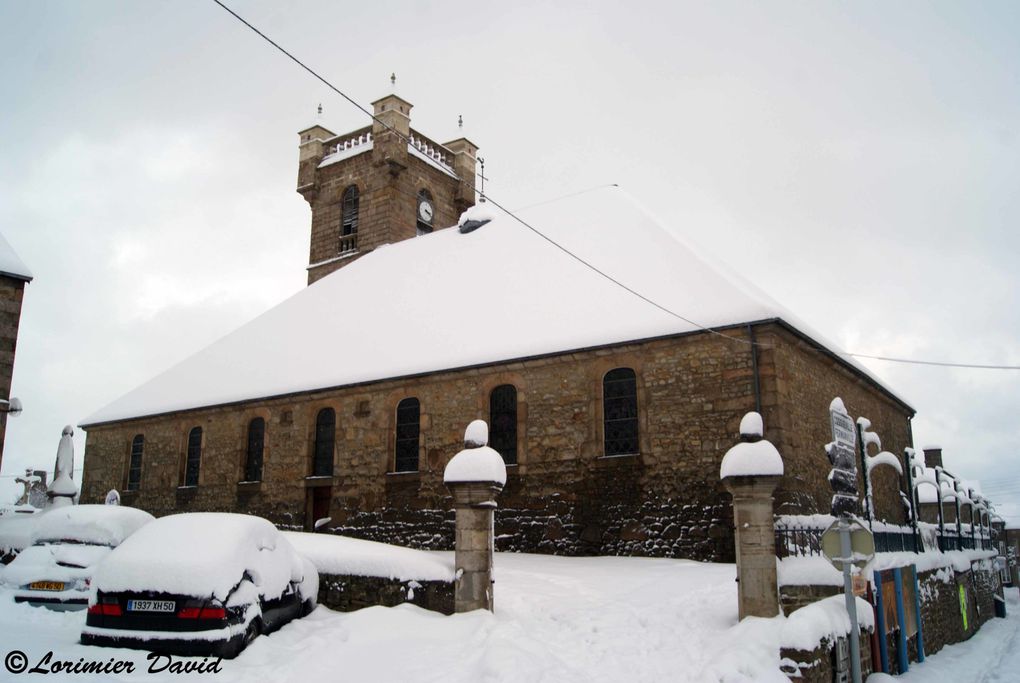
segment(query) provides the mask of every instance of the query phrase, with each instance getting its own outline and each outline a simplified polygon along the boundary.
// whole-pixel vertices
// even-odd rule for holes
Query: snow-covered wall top
[[[521,210],[518,215],[559,244],[622,283],[699,325],[671,316],[608,280],[505,214],[466,235],[453,228],[379,248],[316,282],[242,327],[88,417],[85,425],[554,353],[699,330],[699,326],[722,326],[778,318],[830,349],[835,349],[754,285],[720,265],[712,263],[659,224],[618,187],[608,187]],[[487,321],[484,311],[499,311],[498,325]],[[407,329],[416,330],[413,348],[408,346]]]
[[[7,241],[1,233],[0,236],[0,275],[6,275],[27,281],[31,281],[33,277],[31,272]]]

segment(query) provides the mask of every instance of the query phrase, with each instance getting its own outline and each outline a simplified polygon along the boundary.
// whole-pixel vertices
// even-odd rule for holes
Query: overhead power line
[[[482,194],[483,198],[508,216],[552,245],[568,256],[629,293],[667,314],[704,331],[736,343],[763,348],[772,348],[771,345],[728,335],[694,321],[662,305],[632,288],[571,251],[521,218],[492,198],[491,194]],[[211,0],[216,4],[311,75],[364,114],[406,143],[411,144],[411,140],[364,107],[267,35],[234,11],[220,0]],[[977,369],[1020,370],[1020,365],[989,365],[941,362],[887,357],[845,352],[837,352],[840,356],[879,360],[888,362]]]
[[[993,365],[962,363],[946,362],[909,359],[870,355],[855,353],[845,353],[844,355],[860,358],[864,358],[892,362],[948,367],[979,369],[1006,370],[1020,370],[1020,365]]]

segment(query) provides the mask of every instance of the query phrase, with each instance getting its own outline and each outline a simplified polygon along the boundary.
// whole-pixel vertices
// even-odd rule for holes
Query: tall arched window
[[[183,486],[197,486],[199,482],[199,477],[202,441],[202,427],[193,427],[189,432]]]
[[[316,420],[315,444],[313,460],[312,476],[332,476],[334,455],[336,417],[333,408],[324,408],[319,411]]]
[[[490,428],[489,445],[502,456],[506,464],[517,464],[517,389],[512,385],[507,384],[496,387],[490,394]]]
[[[397,407],[396,426],[395,471],[400,472],[412,472],[419,469],[420,401],[416,398],[412,397],[401,400]]]
[[[262,477],[263,458],[265,434],[265,420],[261,417],[256,417],[250,421],[248,429],[247,447],[245,464],[244,481],[261,481]]]
[[[133,438],[131,445],[126,491],[137,491],[140,485],[142,461],[144,446],[144,438],[140,433]]]
[[[338,248],[338,254],[344,254],[357,252],[357,237],[359,218],[359,191],[356,185],[351,185],[344,190],[341,203],[341,221]]]
[[[639,453],[638,436],[638,416],[636,372],[630,368],[617,368],[608,372],[603,379],[604,431],[604,452],[606,456],[634,454]]]
[[[432,195],[428,190],[423,188],[417,194],[416,234],[419,236],[432,233],[434,225],[434,215],[435,209]]]
[[[342,199],[341,235],[344,236],[356,234],[358,230],[359,200],[359,191],[357,185],[352,185],[345,188]]]

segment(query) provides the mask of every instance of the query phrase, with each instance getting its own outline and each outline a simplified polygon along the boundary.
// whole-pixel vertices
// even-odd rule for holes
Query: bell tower
[[[308,274],[309,285],[381,245],[428,234],[435,229],[455,225],[460,214],[475,203],[475,167],[478,147],[464,136],[441,145],[411,127],[411,103],[392,93],[372,103],[375,117],[371,125],[338,136],[319,123],[300,131],[297,191],[309,202],[312,214]]]

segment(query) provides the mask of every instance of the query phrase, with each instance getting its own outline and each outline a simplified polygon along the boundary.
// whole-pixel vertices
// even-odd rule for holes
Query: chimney
[[[444,146],[454,153],[453,166],[455,172],[461,181],[456,192],[455,199],[458,211],[462,213],[475,204],[476,163],[478,148],[475,144],[466,138],[462,137],[446,143]]]

